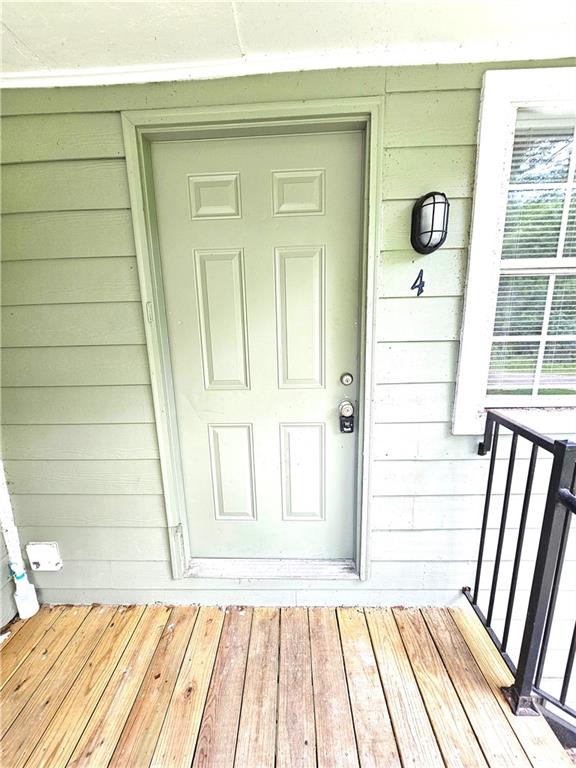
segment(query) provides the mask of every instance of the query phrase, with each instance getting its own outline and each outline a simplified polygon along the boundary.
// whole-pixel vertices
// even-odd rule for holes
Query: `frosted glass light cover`
[[[427,254],[432,252],[441,246],[446,240],[448,229],[449,203],[445,194],[440,192],[431,192],[418,199],[414,205],[412,213],[411,244],[418,253]]]

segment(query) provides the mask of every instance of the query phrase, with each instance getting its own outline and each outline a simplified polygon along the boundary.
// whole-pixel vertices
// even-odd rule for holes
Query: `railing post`
[[[473,604],[477,604],[483,563],[483,556],[487,531],[487,527],[491,501],[491,491],[496,463],[499,429],[499,423],[494,424],[492,414],[488,412],[483,443],[480,443],[478,451],[479,455],[485,455],[486,452],[492,450],[487,483],[478,556],[474,590],[472,600]]]
[[[483,439],[479,444],[478,451],[478,455],[485,456],[492,448],[492,441],[494,429],[494,419],[489,410],[486,415],[485,429]]]
[[[554,441],[554,456],[547,496],[542,528],[536,560],[525,625],[514,684],[502,690],[516,715],[529,715],[538,714],[531,695],[540,653],[553,583],[558,561],[565,515],[565,508],[558,496],[560,488],[570,487],[572,482],[576,457],[576,445],[567,441]]]

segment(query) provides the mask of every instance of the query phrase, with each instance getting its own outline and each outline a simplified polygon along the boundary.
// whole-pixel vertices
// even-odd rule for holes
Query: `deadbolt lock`
[[[348,400],[343,400],[339,405],[339,418],[340,432],[345,433],[354,433],[354,406],[352,402]]]

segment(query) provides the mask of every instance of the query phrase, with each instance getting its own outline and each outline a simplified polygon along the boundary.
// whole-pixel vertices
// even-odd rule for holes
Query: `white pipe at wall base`
[[[20,618],[25,619],[29,618],[35,614],[39,608],[35,587],[29,582],[22,557],[18,532],[15,524],[8,490],[3,466],[0,462],[0,523],[9,558],[9,565],[15,584],[15,593],[14,597]]]

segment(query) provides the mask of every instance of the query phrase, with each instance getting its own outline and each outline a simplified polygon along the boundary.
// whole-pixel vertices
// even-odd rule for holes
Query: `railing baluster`
[[[513,433],[509,459],[505,490],[501,518],[492,582],[487,617],[487,625],[491,625],[493,611],[495,600],[504,540],[506,529],[506,524],[513,477],[518,436],[518,433]]]
[[[488,413],[485,436],[483,446],[490,442],[491,454],[487,484],[479,549],[473,599],[473,603],[477,604],[479,590],[486,534],[490,507],[492,486],[498,442],[499,432],[499,424],[493,422],[491,415]],[[488,429],[489,422],[493,427],[493,437],[492,431]]]
[[[561,704],[565,705],[576,655],[576,622],[575,622],[564,675],[560,697]],[[559,498],[566,507],[568,514],[572,513],[576,514],[576,499],[573,493],[576,486],[576,462],[575,462],[570,489],[561,489],[559,493]]]
[[[576,652],[576,621],[573,632],[566,666],[560,697],[560,701],[562,704],[566,704],[566,700],[570,683]]]
[[[508,640],[515,599],[518,576],[523,546],[524,537],[530,503],[530,499],[538,451],[538,446],[534,443],[532,447],[523,502],[513,569],[511,580],[508,604],[502,639],[501,648],[502,652],[506,651]]]
[[[563,528],[562,512],[566,511],[558,499],[559,488],[564,487],[571,481],[572,469],[572,462],[576,456],[576,446],[571,446],[568,441],[554,441],[554,457],[548,490],[546,504],[534,572],[534,577],[531,590],[515,680],[513,685],[503,690],[516,714],[529,714],[535,710],[531,695],[540,652],[553,582],[557,567]]]
[[[571,515],[576,513],[576,498],[574,491],[576,480],[576,442],[554,440],[525,426],[494,410],[487,410],[483,440],[478,446],[478,455],[484,455],[491,451],[478,554],[474,590],[463,586],[463,591],[514,676],[514,685],[502,689],[515,715],[539,714],[533,697],[560,709],[569,720],[562,726],[576,734],[576,709],[566,703],[576,660],[576,625],[574,626],[559,699],[540,687],[560,587],[570,528]],[[523,632],[517,667],[506,651],[513,619],[537,463],[540,448],[551,454],[553,459]],[[498,588],[515,467],[518,437],[524,438],[532,444],[518,529],[503,632],[502,642],[491,627]],[[490,512],[500,426],[512,432],[512,438],[487,613],[483,613],[478,603]]]
[[[565,514],[554,576],[543,635],[538,663],[534,680],[534,684],[539,687],[541,682],[552,625],[562,573],[570,527],[571,513],[569,510],[565,510]]]

